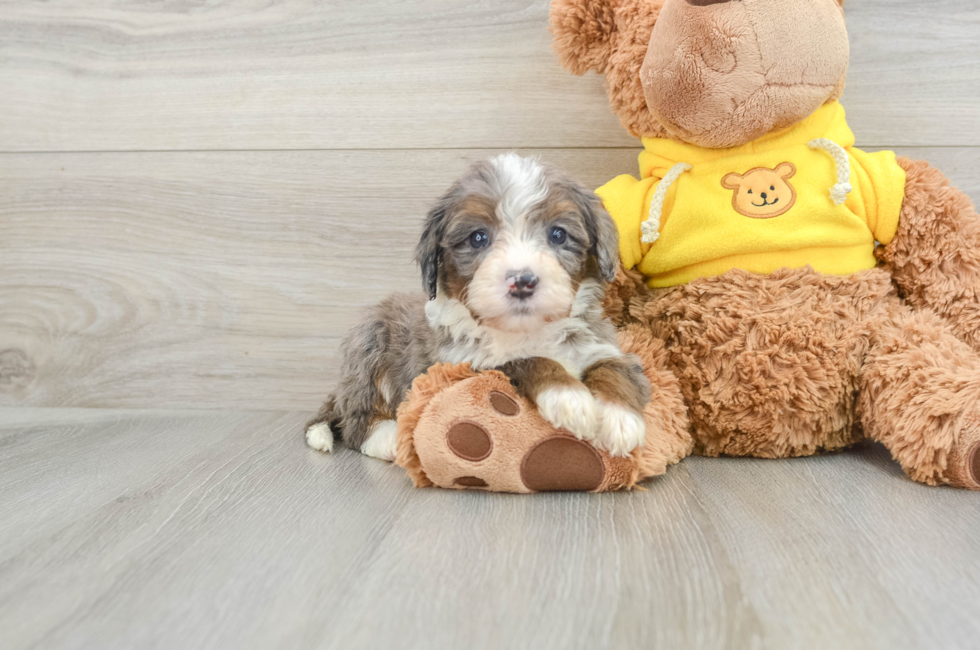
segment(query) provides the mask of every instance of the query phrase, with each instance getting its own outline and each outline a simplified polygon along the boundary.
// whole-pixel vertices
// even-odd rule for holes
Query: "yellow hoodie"
[[[800,268],[808,265],[823,274],[846,275],[876,266],[874,254],[875,240],[887,245],[896,233],[905,190],[905,174],[892,152],[866,153],[854,147],[855,139],[839,103],[831,101],[798,125],[733,149],[714,150],[665,139],[643,138],[644,152],[638,156],[642,181],[627,175],[617,177],[596,191],[619,228],[621,260],[626,268],[638,267],[653,288],[671,286],[738,268],[764,275],[782,267]]]

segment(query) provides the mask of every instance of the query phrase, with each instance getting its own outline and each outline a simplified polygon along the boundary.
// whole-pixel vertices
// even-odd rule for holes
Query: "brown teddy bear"
[[[619,177],[597,191],[619,226],[624,268],[613,291],[609,314],[619,323],[640,324],[665,344],[667,364],[677,378],[690,416],[696,454],[786,458],[840,449],[866,438],[882,442],[913,480],[980,490],[980,221],[969,199],[928,163],[858,150],[838,99],[843,91],[849,52],[843,10],[837,0],[554,0],[550,14],[554,45],[563,65],[574,73],[603,72],[611,106],[629,132],[643,140],[639,178]]]

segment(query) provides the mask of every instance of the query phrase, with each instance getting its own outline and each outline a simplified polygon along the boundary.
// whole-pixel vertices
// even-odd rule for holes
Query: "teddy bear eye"
[[[775,191],[775,187],[773,186],[771,186],[770,189],[771,191]]]
[[[753,192],[750,188],[750,190],[748,190],[748,194],[753,194]]]

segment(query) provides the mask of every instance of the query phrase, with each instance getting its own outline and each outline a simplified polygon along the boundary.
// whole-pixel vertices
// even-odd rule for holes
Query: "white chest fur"
[[[584,370],[599,360],[622,356],[617,346],[603,339],[581,316],[582,310],[595,308],[595,289],[589,286],[586,291],[580,291],[569,317],[546,324],[527,332],[502,331],[480,324],[465,306],[457,300],[440,296],[426,304],[426,314],[431,326],[442,334],[445,340],[438,351],[439,361],[449,363],[470,362],[475,370],[493,369],[511,361],[532,357],[545,357],[561,363],[570,374],[580,378]]]

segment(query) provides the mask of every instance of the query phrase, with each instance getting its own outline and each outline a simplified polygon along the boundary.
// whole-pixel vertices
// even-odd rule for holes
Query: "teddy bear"
[[[596,191],[619,227],[622,270],[611,288],[607,314],[623,327],[642,327],[663,345],[666,366],[679,381],[696,455],[789,458],[839,450],[867,438],[884,444],[909,477],[922,483],[980,490],[980,220],[969,198],[927,163],[858,149],[841,104],[850,49],[840,0],[552,0],[550,19],[554,48],[565,68],[576,74],[603,73],[610,105],[625,129],[643,142],[638,178],[620,175]]]
[[[397,413],[397,464],[404,468],[417,487],[438,487],[451,489],[520,493],[555,491],[581,491],[598,492],[633,489],[643,480],[660,475],[691,452],[693,444],[678,380],[667,368],[666,350],[647,328],[637,325],[622,327],[617,334],[621,350],[638,358],[656,397],[643,409],[647,430],[644,444],[626,456],[616,456],[547,423],[530,401],[518,394],[505,374],[496,370],[476,372],[467,364],[437,364],[416,379]]]

